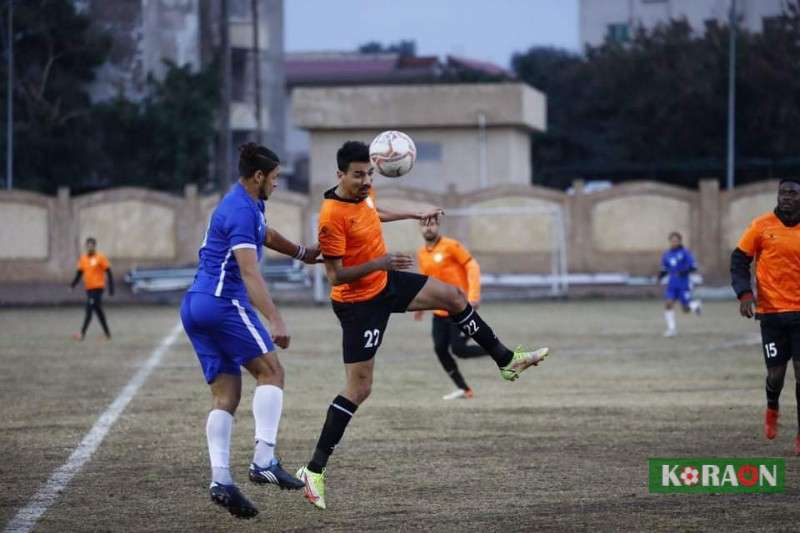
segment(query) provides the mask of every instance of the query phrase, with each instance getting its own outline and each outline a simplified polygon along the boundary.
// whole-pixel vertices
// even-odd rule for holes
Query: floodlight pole
[[[6,188],[10,191],[13,187],[13,66],[14,62],[13,41],[13,0],[8,0],[8,7],[7,48],[7,89],[6,136]]]
[[[737,18],[736,11],[736,0],[731,0],[729,19],[729,63],[728,104],[728,124],[727,147],[727,165],[726,188],[731,191],[734,187],[735,159],[735,80],[736,66],[735,62]]]

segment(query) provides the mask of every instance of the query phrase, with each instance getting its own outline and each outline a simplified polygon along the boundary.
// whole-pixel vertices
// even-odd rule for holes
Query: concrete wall
[[[634,182],[586,195],[581,182],[576,182],[573,194],[525,185],[503,185],[475,192],[458,193],[453,186],[443,192],[404,187],[405,181],[379,178],[376,185],[378,204],[390,210],[414,211],[439,205],[451,214],[444,219],[443,231],[465,242],[487,272],[548,272],[554,236],[553,219],[544,213],[555,208],[563,213],[569,269],[573,272],[628,272],[635,275],[649,275],[658,272],[660,256],[667,245],[667,233],[678,229],[695,253],[703,272],[712,282],[727,283],[729,255],[750,220],[775,208],[778,181],[761,182],[722,192],[715,180],[703,181],[697,191],[650,182]],[[197,249],[220,195],[199,197],[194,187],[187,187],[183,197],[129,187],[73,197],[64,189],[55,198],[22,191],[0,191],[0,281],[5,282],[60,282],[70,280],[85,237],[94,235],[120,274],[135,266],[175,266],[196,264]],[[322,195],[307,196],[279,190],[267,204],[267,223],[293,241],[314,242],[315,230],[309,222],[319,207]],[[389,250],[413,252],[423,243],[415,220],[384,224],[384,234]],[[483,214],[464,216],[465,210],[484,210]],[[513,208],[513,213],[496,212]]]
[[[219,201],[219,194],[200,198],[195,187],[189,186],[182,196],[134,188],[120,188],[74,197],[64,188],[56,198],[22,191],[0,191],[0,281],[4,283],[15,282],[65,282],[74,274],[76,261],[87,237],[92,236],[98,239],[98,248],[109,256],[118,275],[134,267],[194,265],[211,213]],[[279,190],[267,205],[267,222],[288,238],[298,241],[308,234],[307,197]]]

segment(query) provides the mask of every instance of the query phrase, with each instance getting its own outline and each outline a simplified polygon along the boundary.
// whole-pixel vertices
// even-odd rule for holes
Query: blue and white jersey
[[[662,271],[667,273],[669,278],[668,285],[673,286],[689,287],[690,283],[690,273],[697,268],[693,256],[690,251],[682,246],[674,249],[670,249],[665,252],[662,257]]]
[[[263,253],[262,249],[267,229],[264,212],[265,202],[251,198],[238,182],[223,198],[212,214],[203,242],[199,251],[199,263],[194,282],[189,291],[210,294],[217,297],[247,301],[247,292],[234,253],[235,249],[248,248],[256,250],[259,263]]]

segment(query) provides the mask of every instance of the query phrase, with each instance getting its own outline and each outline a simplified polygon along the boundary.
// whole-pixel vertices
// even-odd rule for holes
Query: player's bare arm
[[[327,278],[330,284],[334,286],[353,282],[373,272],[380,270],[386,271],[407,269],[413,266],[413,259],[410,255],[399,253],[390,253],[362,264],[345,267],[340,258],[324,260]]]
[[[238,265],[250,300],[254,307],[260,311],[270,322],[274,343],[285,349],[289,346],[290,338],[284,322],[269,293],[268,288],[259,270],[256,251],[249,248],[240,248],[233,251]]]
[[[315,243],[313,246],[307,247],[301,244],[296,244],[286,238],[277,231],[271,228],[267,228],[264,245],[268,248],[290,257],[302,261],[307,264],[316,264],[320,254],[319,245]]]
[[[378,207],[377,210],[381,222],[389,222],[403,220],[419,220],[426,222],[429,220],[434,220],[438,221],[439,217],[445,214],[443,209],[438,207],[420,211],[412,212],[405,212],[391,211]]]
[[[754,315],[754,307],[755,303],[751,283],[751,265],[753,258],[737,247],[731,255],[731,259],[730,270],[733,282],[733,287],[739,301],[739,311],[741,316],[751,319]]]

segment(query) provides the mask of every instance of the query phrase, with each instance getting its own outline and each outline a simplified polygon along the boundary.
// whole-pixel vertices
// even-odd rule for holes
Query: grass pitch
[[[657,301],[607,301],[485,304],[480,312],[507,344],[528,343],[551,346],[553,356],[512,384],[503,382],[489,357],[458,362],[476,399],[445,402],[439,398],[453,388],[432,352],[429,317],[417,323],[408,315],[394,315],[377,358],[373,395],[359,410],[329,465],[327,512],[315,509],[298,493],[256,486],[245,479],[253,445],[252,378],[244,376],[244,393],[234,428],[231,460],[234,477],[262,512],[254,521],[238,521],[207,500],[208,468],[204,426],[211,399],[188,341],[182,335],[121,416],[93,456],[36,525],[39,531],[520,531],[574,529],[627,530],[791,530],[800,522],[798,460],[791,453],[796,421],[791,370],[782,398],[781,432],[775,442],[762,439],[764,371],[756,323],[739,318],[735,302],[707,304],[703,317],[679,316],[679,337],[664,339],[661,303]],[[82,308],[0,310],[0,399],[5,408],[0,424],[0,524],[6,524],[66,458],[178,319],[177,310],[169,307],[108,307],[113,342],[102,341],[96,321],[82,344],[68,338],[82,321]],[[291,349],[280,354],[288,377],[277,450],[291,473],[311,456],[328,404],[344,385],[339,326],[330,308],[282,308],[293,339]],[[647,458],[661,456],[786,457],[786,494],[773,495],[650,495],[647,488]]]

